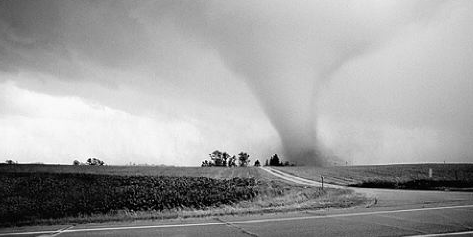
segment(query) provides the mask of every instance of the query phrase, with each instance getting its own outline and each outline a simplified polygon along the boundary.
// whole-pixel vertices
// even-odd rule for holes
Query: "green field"
[[[323,175],[324,182],[341,185],[366,187],[395,188],[429,189],[454,188],[469,188],[473,187],[473,164],[400,164],[396,165],[351,166],[321,167],[300,166],[298,167],[273,167],[288,173],[320,182]],[[429,169],[432,169],[432,177],[429,177]]]

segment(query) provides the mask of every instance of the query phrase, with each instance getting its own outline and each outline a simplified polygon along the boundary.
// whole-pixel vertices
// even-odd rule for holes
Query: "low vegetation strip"
[[[215,179],[203,177],[138,176],[128,176],[85,174],[57,173],[0,173],[0,220],[2,225],[27,223],[37,219],[57,218],[109,213],[120,210],[141,211],[154,210],[158,211],[183,208],[203,208],[230,204],[254,198],[258,193],[257,181],[252,178]]]
[[[454,189],[471,190],[473,187],[473,164],[440,164],[409,164],[387,165],[359,166],[309,167],[311,166],[290,167],[273,167],[273,168],[301,177],[321,182],[321,177],[324,176],[324,182],[333,184],[360,187],[385,188],[412,189]]]
[[[61,165],[39,164],[16,164],[12,165],[4,164],[0,164],[0,173],[71,173],[94,174],[109,175],[132,176],[180,176],[203,177],[222,179],[228,179],[236,177],[247,178],[252,178],[259,179],[268,177],[261,177],[261,173],[257,167],[186,167],[160,166],[102,166],[80,165]],[[262,175],[266,175],[264,171]]]
[[[389,180],[369,179],[356,184],[348,185],[354,187],[379,188],[404,189],[430,190],[441,190],[450,189],[468,191],[473,191],[473,181],[461,180],[432,180],[424,179],[404,181]]]

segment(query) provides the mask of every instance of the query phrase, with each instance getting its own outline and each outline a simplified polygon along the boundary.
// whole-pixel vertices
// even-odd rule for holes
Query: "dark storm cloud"
[[[471,7],[467,1],[275,1],[152,1],[0,1],[0,69],[6,73],[39,72],[47,75],[45,81],[57,81],[46,86],[27,80],[19,85],[53,94],[58,93],[91,97],[100,102],[122,109],[121,102],[128,103],[127,109],[133,111],[135,107],[152,106],[154,100],[161,105],[163,97],[185,99],[192,101],[207,101],[222,108],[229,104],[245,107],[251,99],[241,85],[233,80],[238,77],[246,83],[279,134],[288,159],[307,163],[324,164],[315,124],[321,113],[340,114],[353,120],[359,113],[368,117],[379,114],[355,103],[356,96],[339,103],[335,91],[329,91],[335,99],[317,111],[319,95],[332,77],[359,60],[369,62],[342,78],[350,85],[347,94],[353,93],[359,85],[366,85],[366,91],[374,91],[364,104],[381,107],[382,121],[408,127],[409,120],[424,120],[426,114],[437,114],[430,124],[436,128],[445,126],[443,120],[468,125],[472,123],[463,113],[466,103],[456,103],[455,95],[446,96],[444,107],[453,107],[458,115],[451,120],[446,114],[437,112],[428,99],[438,91],[427,89],[425,99],[414,108],[412,104],[417,98],[401,97],[393,107],[389,102],[378,104],[374,102],[385,100],[385,95],[376,91],[383,91],[379,82],[370,84],[359,78],[360,84],[350,84],[351,75],[362,77],[365,71],[376,70],[378,61],[369,58],[382,52],[381,62],[390,51],[385,48],[402,46],[404,39],[413,40],[427,29],[436,29],[462,6]],[[386,65],[388,73],[397,72],[398,76],[389,75],[389,92],[410,90],[408,86],[392,83],[402,81],[396,77],[411,78],[417,70],[394,69]],[[119,101],[112,92],[91,93],[95,83],[114,90],[134,88]],[[469,74],[468,65],[449,65],[437,73],[452,77],[454,71],[460,71],[460,79]],[[437,45],[421,44],[412,59],[427,61],[423,55]],[[445,47],[445,54],[457,61],[465,56],[467,62],[471,57]],[[460,48],[467,47],[469,41],[461,37],[450,40]],[[439,69],[435,63],[422,65],[424,71]],[[470,25],[462,18],[450,24],[459,24],[466,29]],[[385,64],[396,63],[396,58],[387,58]],[[425,41],[430,42],[437,36],[430,33]],[[423,85],[430,84],[420,79],[412,79]],[[441,85],[452,85],[447,81],[437,80]],[[424,73],[424,77],[435,77],[435,73]],[[459,91],[463,94],[471,91],[462,87]],[[228,96],[232,89],[238,91],[236,95]],[[449,34],[442,27],[438,34]],[[399,110],[394,116],[386,115]],[[151,96],[141,96],[141,91]],[[234,102],[218,104],[226,100]],[[409,47],[398,47],[409,51]],[[441,55],[430,55],[435,59]]]
[[[129,9],[124,2],[111,1],[1,1],[1,45],[4,52],[2,63],[12,69],[24,68],[56,74],[58,70],[78,72],[73,70],[74,57],[84,58],[106,66],[114,67],[134,65],[147,58],[140,57],[145,53],[149,43],[140,24],[130,16]]]

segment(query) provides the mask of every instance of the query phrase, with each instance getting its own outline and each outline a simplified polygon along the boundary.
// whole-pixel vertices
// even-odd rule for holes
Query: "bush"
[[[105,164],[102,160],[95,158],[88,158],[86,162],[87,165],[91,165],[102,166]]]

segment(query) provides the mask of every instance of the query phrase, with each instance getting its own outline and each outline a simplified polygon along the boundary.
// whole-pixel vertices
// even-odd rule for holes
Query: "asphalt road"
[[[304,211],[293,213],[256,215],[202,219],[194,219],[159,221],[143,221],[132,223],[89,224],[85,225],[67,226],[29,227],[17,229],[0,229],[0,235],[15,236],[59,236],[63,237],[82,236],[295,236],[451,236],[473,236],[473,192],[421,191],[370,189],[358,189],[354,190],[376,197],[376,204],[369,207],[360,207],[345,209],[330,209],[314,211]],[[321,185],[319,183],[280,173],[280,177],[292,182],[301,182],[305,185]]]

